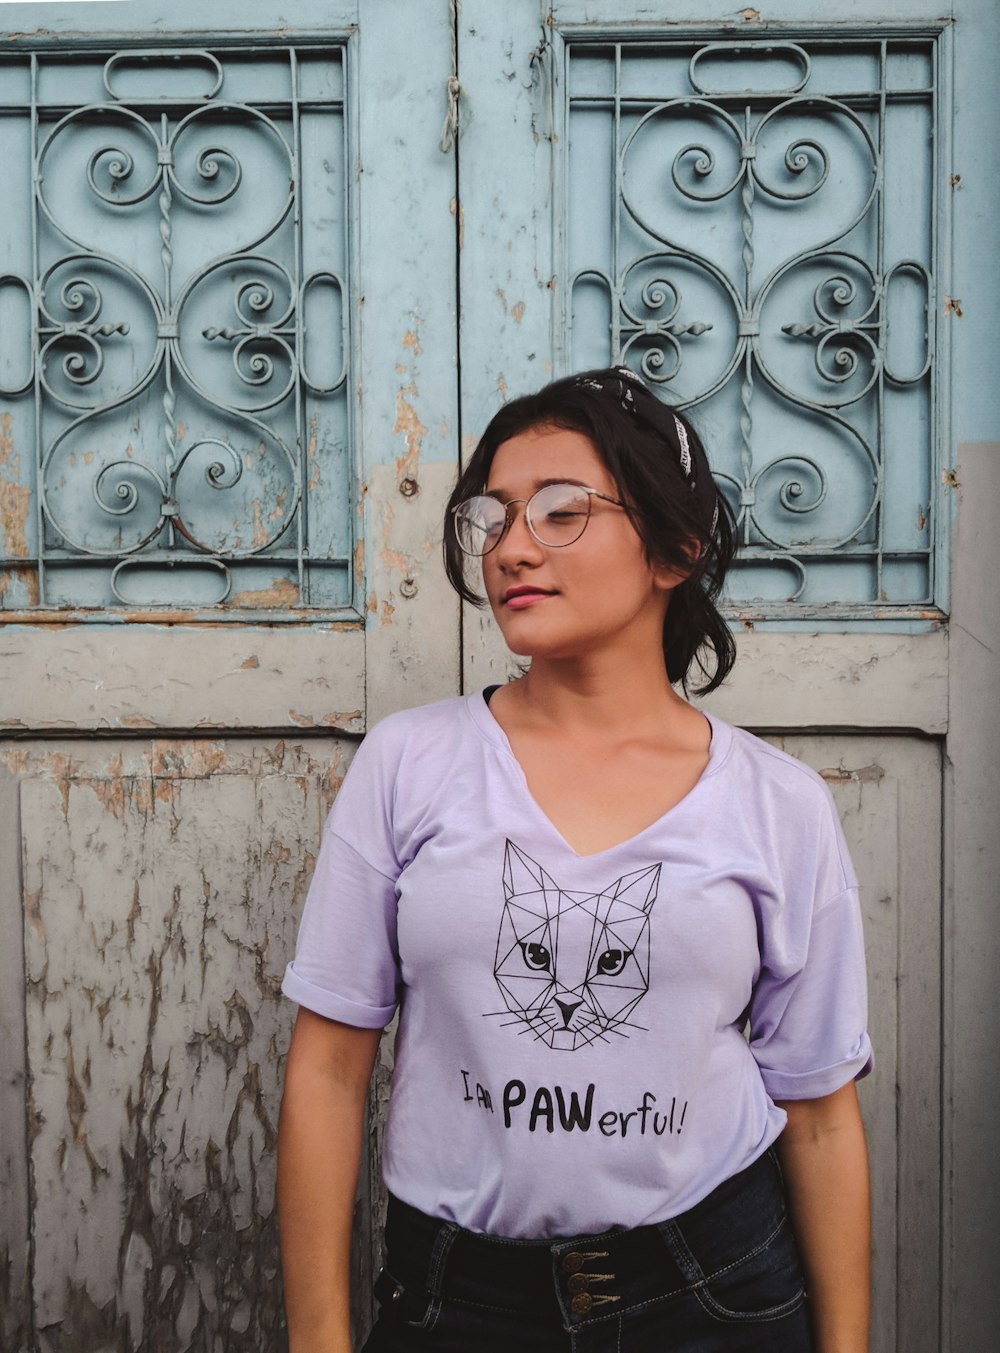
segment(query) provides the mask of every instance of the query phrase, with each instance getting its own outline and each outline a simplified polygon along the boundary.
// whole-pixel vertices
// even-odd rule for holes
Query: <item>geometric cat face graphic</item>
[[[513,1024],[554,1050],[574,1051],[597,1040],[608,1042],[639,1026],[628,1021],[649,987],[649,914],[657,894],[660,864],[623,876],[598,893],[562,890],[541,866],[508,840],[505,853],[503,879],[505,904],[498,935],[494,974]]]

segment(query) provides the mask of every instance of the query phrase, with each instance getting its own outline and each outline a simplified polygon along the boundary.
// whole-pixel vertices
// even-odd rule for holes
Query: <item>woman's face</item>
[[[602,648],[652,645],[661,651],[663,622],[671,591],[682,579],[676,572],[648,563],[642,541],[624,509],[592,497],[590,519],[580,538],[567,546],[551,547],[540,544],[526,527],[522,500],[510,510],[514,520],[497,546],[483,558],[484,583],[489,602],[509,648],[517,654],[539,658],[567,658],[592,655]],[[566,481],[592,488],[615,499],[622,495],[590,439],[580,432],[543,426],[519,434],[500,445],[491,466],[485,491],[504,502],[527,499],[547,482]]]

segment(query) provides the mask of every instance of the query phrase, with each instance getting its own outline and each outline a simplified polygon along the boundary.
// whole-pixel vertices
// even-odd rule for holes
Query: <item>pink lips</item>
[[[508,610],[517,610],[524,609],[552,595],[552,594],[538,589],[527,587],[509,589],[504,595],[503,602]]]

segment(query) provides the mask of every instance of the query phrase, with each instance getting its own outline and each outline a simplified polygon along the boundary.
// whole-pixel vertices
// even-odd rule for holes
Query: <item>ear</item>
[[[673,566],[661,565],[654,565],[652,570],[653,584],[657,591],[670,593],[674,590],[690,576],[690,570],[679,569]]]
[[[670,592],[689,578],[700,556],[701,550],[700,544],[692,538],[684,541],[681,548],[690,561],[689,567],[680,566],[675,563],[668,564],[655,562],[651,565],[654,585],[658,590]]]

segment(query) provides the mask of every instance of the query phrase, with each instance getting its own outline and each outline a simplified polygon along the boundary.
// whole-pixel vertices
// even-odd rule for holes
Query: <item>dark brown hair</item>
[[[715,603],[737,548],[735,525],[729,505],[715,487],[702,443],[688,420],[658,398],[626,367],[588,371],[552,382],[539,391],[508,402],[491,420],[451,495],[445,517],[444,550],[447,577],[462,598],[480,607],[486,601],[470,586],[465,572],[470,559],[457,544],[452,509],[463,500],[485,491],[492,462],[499,447],[510,438],[542,426],[576,431],[590,439],[614,480],[651,561],[686,572],[688,576],[674,589],[664,626],[663,647],[668,679],[687,690],[693,664],[707,680],[694,691],[704,695],[722,684],[735,662],[735,639]],[[693,544],[699,553],[692,565]]]

